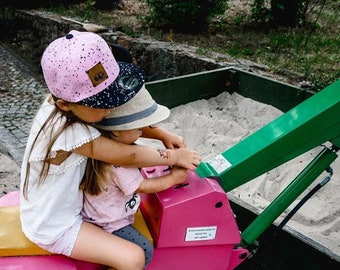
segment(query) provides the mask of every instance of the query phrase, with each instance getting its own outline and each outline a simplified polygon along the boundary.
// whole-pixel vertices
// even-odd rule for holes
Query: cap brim
[[[122,124],[117,123],[117,120],[114,121],[114,123],[110,123],[110,119],[105,119],[101,122],[100,123],[96,123],[95,126],[100,129],[111,131],[116,130],[128,130],[141,128],[156,124],[168,118],[170,114],[170,110],[166,107],[155,103],[156,109],[153,113],[146,117],[133,121],[134,122],[129,121],[126,123],[120,123]]]
[[[117,107],[125,103],[135,96],[145,83],[145,74],[143,69],[133,64],[124,62],[118,62],[120,70],[119,74],[115,81],[109,86],[100,92],[92,96],[78,102],[76,103],[78,104],[94,108],[99,108],[104,109]]]

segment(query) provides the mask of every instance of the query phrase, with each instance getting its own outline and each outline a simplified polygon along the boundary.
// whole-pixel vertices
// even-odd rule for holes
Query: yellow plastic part
[[[19,213],[19,206],[0,206],[0,257],[13,256],[38,255],[47,255],[51,253],[39,247],[32,242],[26,237],[22,231]],[[153,240],[148,228],[142,215],[140,211],[138,211],[135,216],[135,221],[133,225],[136,229],[140,231],[152,244]]]
[[[0,257],[11,256],[39,255],[46,255],[51,253],[39,247],[32,242],[26,237],[22,231],[20,219],[19,214],[19,206],[0,206]],[[135,221],[133,225],[136,229],[140,231],[152,244],[154,242],[143,217],[139,210],[135,216]]]
[[[19,214],[19,206],[1,206],[0,209],[0,257],[10,256],[37,255],[41,255],[52,254],[48,252],[49,251],[44,250],[33,243],[26,237],[22,231],[20,219]]]

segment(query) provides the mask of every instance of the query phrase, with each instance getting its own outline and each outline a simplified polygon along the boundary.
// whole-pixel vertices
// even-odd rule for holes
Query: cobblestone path
[[[44,84],[41,75],[35,73],[30,66],[17,56],[6,46],[0,42],[0,61],[1,65],[0,72],[0,120],[0,153],[7,154],[19,165],[21,164],[24,151],[28,135],[32,120],[44,97],[47,92],[47,89]]]

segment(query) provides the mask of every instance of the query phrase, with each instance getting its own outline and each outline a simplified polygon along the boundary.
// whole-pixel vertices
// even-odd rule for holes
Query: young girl
[[[170,174],[161,177],[144,180],[138,168],[127,168],[95,160],[89,159],[87,169],[81,186],[84,190],[84,202],[82,214],[84,220],[95,224],[103,228],[108,232],[112,233],[137,244],[145,251],[146,265],[150,262],[153,252],[153,245],[131,225],[134,220],[134,216],[139,207],[140,201],[140,197],[137,192],[146,193],[152,193],[161,191],[180,183],[186,181],[186,169],[174,167]],[[141,90],[137,93],[135,97],[123,105],[116,108],[107,118],[95,125],[100,129],[102,129],[102,133],[116,141],[128,144],[134,143],[142,134],[142,129],[146,126],[151,126],[167,118],[170,113],[169,109],[156,103],[143,85]]]
[[[88,157],[123,166],[141,167],[155,165],[177,165],[193,170],[201,161],[196,152],[185,148],[169,149],[166,156],[151,148],[133,145],[126,145],[101,136],[100,132],[89,124],[101,121],[116,107],[125,103],[137,93],[144,84],[144,72],[132,64],[116,62],[109,47],[101,37],[93,33],[72,31],[64,37],[56,39],[46,48],[41,60],[42,69],[45,81],[51,94],[43,103],[34,120],[28,140],[22,167],[21,182],[20,214],[23,232],[33,242],[50,252],[62,254],[73,258],[97,263],[109,266],[115,269],[143,269],[145,262],[144,252],[139,246],[107,232],[91,223],[83,222],[80,214],[83,203],[83,192],[78,188],[84,173]],[[162,139],[166,132],[149,129],[147,135]],[[170,140],[179,138],[171,135]]]

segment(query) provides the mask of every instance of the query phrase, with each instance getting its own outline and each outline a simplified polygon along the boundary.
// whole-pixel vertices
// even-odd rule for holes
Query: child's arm
[[[179,135],[168,131],[164,129],[157,126],[150,126],[142,129],[143,133],[142,137],[146,138],[155,139],[161,140],[166,148],[170,149],[186,147],[184,141],[184,139]]]
[[[135,145],[127,145],[102,136],[100,137],[73,150],[73,151],[82,155],[116,165],[128,167],[147,167],[163,165],[175,165],[183,167],[190,170],[194,170],[199,165],[201,158],[197,153],[197,152],[186,148],[159,150],[150,147]]]
[[[183,183],[186,179],[187,175],[187,170],[183,168],[175,167],[174,166],[171,173],[167,175],[159,177],[147,179],[144,179],[143,181],[137,190],[137,192],[144,193],[153,193],[168,189],[169,188],[178,184],[179,184]]]

